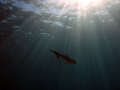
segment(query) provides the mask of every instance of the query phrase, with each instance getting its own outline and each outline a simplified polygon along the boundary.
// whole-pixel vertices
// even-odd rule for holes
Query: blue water
[[[119,18],[120,12],[120,2],[117,0],[105,3],[102,8],[90,8],[87,12],[83,11],[82,16],[77,15],[74,11],[67,9],[63,8],[63,6],[57,6],[57,4],[51,4],[53,3],[46,4],[49,0],[44,1],[36,0],[41,2],[37,3],[30,1],[24,0],[22,1],[18,0],[0,0],[0,89],[3,90],[9,89],[12,90],[38,90],[36,89],[43,90],[120,90],[120,16]],[[49,50],[53,50],[63,55],[67,55],[71,58],[77,62],[77,64],[67,63],[69,64],[63,64],[67,62],[61,58],[56,58],[58,57]]]

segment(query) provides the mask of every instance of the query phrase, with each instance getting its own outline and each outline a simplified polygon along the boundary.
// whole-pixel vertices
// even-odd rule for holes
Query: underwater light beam
[[[79,13],[81,10],[85,12],[88,10],[89,10],[89,8],[93,7],[91,8],[96,8],[104,6],[103,5],[103,3],[107,2],[103,0],[58,0],[60,1],[56,0],[50,0],[50,3],[54,3],[58,5],[56,6],[64,6],[62,9],[62,11],[66,8],[70,7],[68,8],[71,10],[75,8]]]

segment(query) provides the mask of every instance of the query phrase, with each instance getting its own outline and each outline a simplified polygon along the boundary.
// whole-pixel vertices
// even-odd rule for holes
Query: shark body
[[[66,61],[68,62],[64,63],[65,64],[70,63],[74,64],[78,63],[74,60],[68,57],[68,55],[64,55],[60,54],[59,53],[52,50],[49,51],[53,52],[56,56],[57,54],[57,58],[61,57]]]

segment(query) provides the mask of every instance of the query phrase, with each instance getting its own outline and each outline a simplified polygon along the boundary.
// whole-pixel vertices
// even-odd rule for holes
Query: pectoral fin
[[[64,64],[68,64],[66,63],[68,62],[64,63]]]
[[[59,58],[59,55],[57,55],[57,58]]]

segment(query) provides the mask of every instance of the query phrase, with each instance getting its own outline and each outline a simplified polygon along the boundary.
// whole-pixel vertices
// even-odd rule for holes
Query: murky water
[[[34,90],[39,89],[44,90],[119,90],[120,88],[120,42],[120,0],[108,0],[104,1],[102,0],[95,4],[92,0],[88,4],[75,2],[69,0],[65,1],[59,0],[58,1],[54,0],[19,0],[0,0],[0,78],[1,88],[7,89]],[[56,58],[58,57],[49,50],[53,50],[61,54],[70,57],[70,59],[75,60],[78,64],[66,63],[65,58]]]

